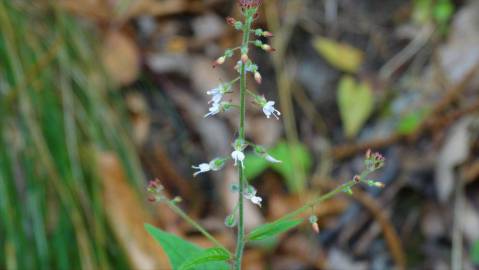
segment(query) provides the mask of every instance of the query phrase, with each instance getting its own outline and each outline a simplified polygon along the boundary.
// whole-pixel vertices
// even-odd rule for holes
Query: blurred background
[[[234,0],[0,0],[0,269],[170,269],[165,253],[142,228],[146,221],[206,247],[211,244],[164,205],[148,204],[145,188],[148,179],[159,178],[170,196],[182,196],[181,207],[229,247],[234,247],[234,231],[224,226],[224,218],[232,212],[236,199],[229,187],[238,177],[231,164],[221,171],[192,177],[192,166],[230,153],[238,122],[236,111],[206,119],[202,117],[208,110],[206,90],[235,77],[234,60],[212,70],[212,61],[241,42],[240,34],[225,23],[225,16],[240,17],[240,11]],[[244,269],[302,270],[307,269],[478,269],[479,260],[479,1],[439,0],[263,0],[256,26],[275,33],[269,43],[278,50],[272,54],[254,49],[250,57],[258,63],[264,80],[260,86],[250,80],[249,88],[275,101],[282,114],[281,120],[266,119],[258,107],[248,103],[247,138],[268,148],[273,156],[284,161],[279,167],[248,155],[247,176],[264,200],[261,208],[246,204],[247,230],[297,208],[310,199],[329,190],[361,171],[366,149],[382,152],[387,164],[373,178],[386,184],[384,189],[357,187],[352,196],[339,195],[312,210],[319,218],[320,234],[315,234],[308,223],[280,237],[246,247]]]

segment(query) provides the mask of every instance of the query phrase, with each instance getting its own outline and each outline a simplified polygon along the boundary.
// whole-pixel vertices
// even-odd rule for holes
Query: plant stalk
[[[237,242],[234,266],[235,270],[240,270],[245,242],[244,239],[244,203],[243,194],[245,181],[244,176],[244,169],[242,165],[237,167],[239,167],[239,186],[238,199],[239,215],[237,235]],[[246,71],[245,64],[242,64],[240,71],[240,112],[239,135],[239,140],[244,142],[245,138],[245,114],[246,110],[245,105],[246,83]],[[249,40],[250,31],[251,23],[251,17],[246,17],[245,22],[245,26],[243,32],[242,47],[248,46]]]

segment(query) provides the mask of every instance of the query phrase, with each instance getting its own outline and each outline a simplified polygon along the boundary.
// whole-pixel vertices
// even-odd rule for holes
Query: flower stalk
[[[239,173],[238,208],[239,208],[238,221],[237,243],[235,255],[235,260],[234,264],[235,269],[241,269],[241,264],[245,242],[244,235],[244,200],[243,195],[245,183],[244,172],[244,167],[239,165],[238,169]],[[239,134],[239,141],[245,141],[245,128],[246,106],[245,98],[247,89],[246,82],[246,64],[242,63],[240,69],[240,111]],[[250,16],[246,17],[244,26],[243,31],[243,35],[241,48],[247,48],[249,43],[250,30],[252,21],[254,19]]]

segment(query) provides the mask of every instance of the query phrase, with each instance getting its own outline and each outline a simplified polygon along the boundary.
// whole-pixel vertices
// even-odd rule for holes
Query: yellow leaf
[[[313,41],[313,45],[320,55],[330,64],[336,68],[340,70],[353,73],[357,72],[362,63],[363,63],[364,55],[362,51],[358,49],[347,44],[334,41],[326,38],[320,37],[316,37]]]
[[[339,83],[337,97],[340,114],[343,124],[343,128],[347,137],[350,138],[354,137],[360,130],[373,111],[374,105],[374,95],[369,85],[365,82],[357,82],[352,76],[347,75],[342,77]]]

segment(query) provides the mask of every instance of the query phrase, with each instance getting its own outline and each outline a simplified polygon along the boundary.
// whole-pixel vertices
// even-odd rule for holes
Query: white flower
[[[209,109],[209,113],[205,114],[205,118],[219,113],[221,110],[221,104],[219,103],[213,103]]]
[[[222,91],[222,89],[221,84],[219,87],[215,88],[212,89],[207,91],[207,95],[212,95],[212,99],[208,102],[211,103],[211,101],[214,105],[216,103],[220,103],[220,102],[224,94]]]
[[[262,198],[258,196],[255,196],[251,197],[250,201],[254,204],[256,204],[260,206],[261,208],[261,204]]]
[[[264,104],[262,109],[267,118],[269,119],[272,114],[277,120],[281,114],[278,110],[274,108],[275,101],[268,101],[265,103]]]
[[[260,206],[261,207],[262,198],[258,196],[256,196],[257,191],[252,186],[248,186],[248,187],[244,193],[243,194],[244,198],[251,201],[254,204],[256,204]]]
[[[243,168],[244,166],[243,161],[245,157],[244,153],[243,152],[239,150],[236,150],[231,153],[231,157],[232,157],[234,161],[234,165],[236,166],[238,162],[240,163]]]
[[[282,161],[277,159],[266,153],[264,156],[264,158],[268,161],[272,163],[281,163]]]
[[[202,163],[197,166],[192,166],[192,168],[199,170],[193,174],[194,177],[201,173],[207,172],[210,171],[217,171],[221,169],[224,166],[225,160],[224,158],[216,158],[207,163]]]
[[[197,166],[192,166],[192,168],[197,169],[199,170],[193,174],[193,175],[195,178],[198,174],[210,171],[211,170],[211,166],[207,163],[202,163]]]

